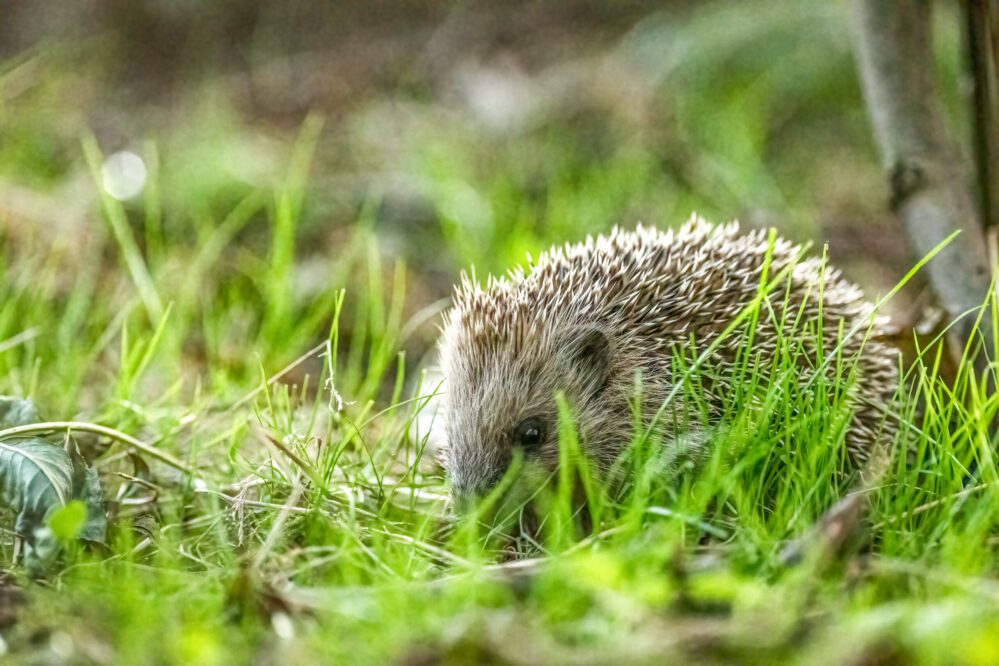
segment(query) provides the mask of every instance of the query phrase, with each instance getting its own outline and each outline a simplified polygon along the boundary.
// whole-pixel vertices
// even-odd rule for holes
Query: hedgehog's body
[[[828,378],[855,369],[851,393],[854,416],[845,440],[854,459],[861,460],[892,437],[893,425],[884,410],[897,386],[896,360],[888,348],[867,336],[871,310],[858,289],[816,258],[802,259],[800,248],[782,239],[769,245],[765,231],[740,234],[736,224],[715,227],[696,218],[675,233],[640,227],[632,232],[620,231],[545,253],[526,272],[519,268],[503,279],[490,279],[484,290],[466,280],[457,290],[454,307],[447,319],[440,349],[445,382],[446,469],[457,497],[481,494],[501,478],[518,447],[553,470],[558,460],[556,393],[563,393],[571,406],[585,451],[600,471],[608,468],[633,438],[636,377],[640,377],[641,415],[647,425],[660,412],[654,428],[668,451],[702,443],[707,437],[693,425],[678,426],[684,405],[684,390],[673,391],[678,365],[672,362],[679,353],[687,364],[710,345],[760,294],[761,276],[769,255],[768,278],[784,276],[761,309],[751,344],[756,368],[769,369],[780,331],[798,336],[800,385],[805,385],[820,366]],[[731,368],[745,327],[720,342],[706,359],[703,368]],[[723,379],[701,384],[709,419],[731,389]],[[815,334],[821,323],[822,351]]]

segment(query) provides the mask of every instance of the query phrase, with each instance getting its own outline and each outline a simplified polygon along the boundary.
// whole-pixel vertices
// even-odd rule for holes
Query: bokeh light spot
[[[147,179],[147,169],[143,159],[131,151],[119,151],[109,156],[105,161],[102,167],[102,177],[104,190],[112,197],[121,201],[132,199],[141,193],[145,186]]]

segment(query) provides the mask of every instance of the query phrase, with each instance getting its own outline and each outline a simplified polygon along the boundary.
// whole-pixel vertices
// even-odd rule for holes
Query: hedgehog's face
[[[554,471],[558,463],[558,410],[556,396],[563,393],[578,418],[577,425],[585,438],[601,428],[600,418],[611,411],[606,404],[597,407],[613,365],[611,345],[606,335],[597,328],[588,326],[569,326],[554,331],[548,326],[506,338],[479,332],[479,337],[473,337],[466,329],[455,326],[445,331],[442,358],[445,381],[445,416],[447,443],[443,459],[454,497],[460,504],[483,496],[503,478],[515,458],[521,456],[527,465],[546,471]]]

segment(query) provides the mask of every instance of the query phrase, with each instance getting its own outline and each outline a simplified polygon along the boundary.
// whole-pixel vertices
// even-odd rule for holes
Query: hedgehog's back
[[[853,457],[862,461],[879,442],[890,442],[894,427],[888,407],[897,387],[897,354],[879,341],[882,323],[858,288],[818,258],[805,258],[802,247],[761,230],[742,233],[736,223],[714,226],[696,216],[677,230],[662,231],[644,226],[628,231],[616,229],[609,234],[548,250],[526,268],[518,268],[499,280],[490,278],[484,289],[466,279],[455,294],[455,307],[446,328],[444,346],[462,344],[473,357],[478,351],[502,349],[516,355],[540,336],[553,336],[558,329],[593,325],[606,333],[623,367],[644,367],[654,374],[678,351],[693,356],[711,348],[710,361],[717,368],[733,367],[744,344],[752,339],[752,354],[761,359],[760,367],[766,372],[779,349],[793,341],[797,376],[806,390],[821,375],[834,382],[852,381],[854,420],[846,441]],[[730,325],[739,318],[756,323],[751,337],[745,328]],[[724,383],[714,387],[718,401],[732,394]],[[747,316],[753,307],[759,307],[759,317]]]

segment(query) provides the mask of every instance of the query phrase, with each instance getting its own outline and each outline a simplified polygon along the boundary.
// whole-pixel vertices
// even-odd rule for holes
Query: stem
[[[8,438],[61,430],[87,432],[105,436],[125,444],[160,461],[192,476],[197,476],[196,472],[190,466],[166,452],[156,448],[120,431],[107,427],[91,423],[70,421],[60,421],[58,422],[48,422],[26,425],[0,430],[0,442]]]
[[[967,56],[968,68],[972,82],[972,95],[973,147],[976,166],[982,221],[987,235],[999,232],[999,102],[996,77],[997,60],[992,46],[999,46],[999,12],[994,11],[995,5],[989,0],[968,0],[965,7]]]

